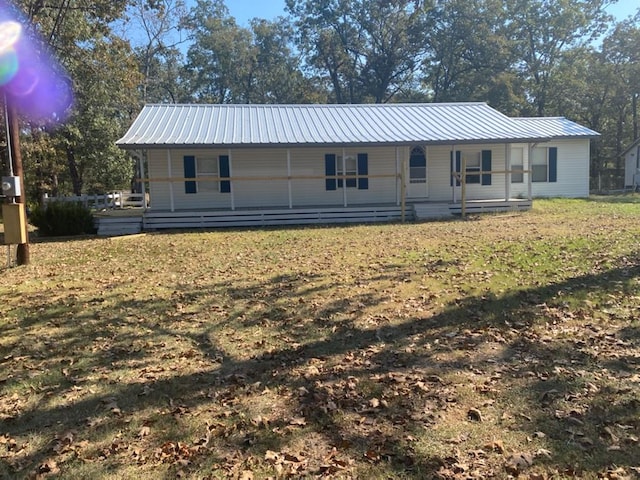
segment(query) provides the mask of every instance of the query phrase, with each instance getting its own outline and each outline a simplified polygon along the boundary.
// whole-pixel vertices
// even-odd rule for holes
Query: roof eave
[[[383,142],[334,142],[312,143],[251,143],[229,144],[205,144],[201,143],[187,144],[129,143],[124,142],[116,143],[117,146],[125,150],[148,149],[198,149],[209,148],[232,149],[269,148],[290,148],[339,147],[343,148],[356,147],[399,147],[416,145],[441,146],[483,144],[481,145],[507,143],[535,143],[552,141],[553,137],[515,137],[511,138],[475,139],[455,139],[431,141],[427,140],[407,140]]]

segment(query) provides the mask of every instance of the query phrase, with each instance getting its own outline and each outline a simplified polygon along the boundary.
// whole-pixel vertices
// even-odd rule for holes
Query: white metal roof
[[[117,141],[117,145],[127,149],[144,148],[216,146],[229,147],[319,145],[351,145],[380,144],[397,145],[418,143],[433,144],[547,141],[551,134],[542,132],[534,122],[517,122],[483,103],[443,103],[439,104],[280,105],[238,105],[160,104],[146,105],[123,138]]]
[[[514,118],[518,123],[526,125],[542,134],[546,135],[553,138],[597,137],[601,134],[563,117],[521,117],[519,118]]]

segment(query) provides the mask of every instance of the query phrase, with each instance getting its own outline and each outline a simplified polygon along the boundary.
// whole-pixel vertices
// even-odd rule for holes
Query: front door
[[[422,147],[417,146],[412,148],[410,153],[407,192],[407,197],[412,198],[424,198],[428,197],[427,166],[427,161],[425,149]]]

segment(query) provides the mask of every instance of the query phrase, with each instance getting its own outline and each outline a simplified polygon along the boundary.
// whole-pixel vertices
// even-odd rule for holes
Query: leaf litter
[[[181,478],[486,478],[635,478],[640,467],[640,331],[638,303],[640,256],[639,206],[569,200],[572,216],[564,216],[556,201],[536,201],[535,211],[515,216],[482,216],[474,222],[438,222],[418,224],[196,232],[149,235],[114,243],[98,238],[33,244],[34,265],[5,272],[0,279],[2,325],[0,415],[0,476],[73,478],[79,472],[95,479],[117,471],[118,478],[171,476]]]

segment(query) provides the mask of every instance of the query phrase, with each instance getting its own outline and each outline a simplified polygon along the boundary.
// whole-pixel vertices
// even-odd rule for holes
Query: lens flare
[[[21,25],[14,21],[5,21],[0,23],[0,86],[5,85],[13,79],[17,73],[19,68],[19,63],[17,53],[13,47],[19,39],[22,31]]]
[[[5,0],[0,0],[0,96],[3,92],[23,116],[33,120],[54,121],[63,121],[66,116],[73,101],[72,83],[64,70],[51,54],[44,41],[33,31],[30,35],[24,34],[29,24],[21,16],[18,10],[9,6]]]
[[[5,85],[13,79],[17,73],[19,68],[19,63],[17,53],[11,48],[3,51],[0,55],[0,87]]]
[[[0,54],[13,47],[20,37],[22,31],[22,27],[18,22],[12,21],[5,21],[0,23]]]

